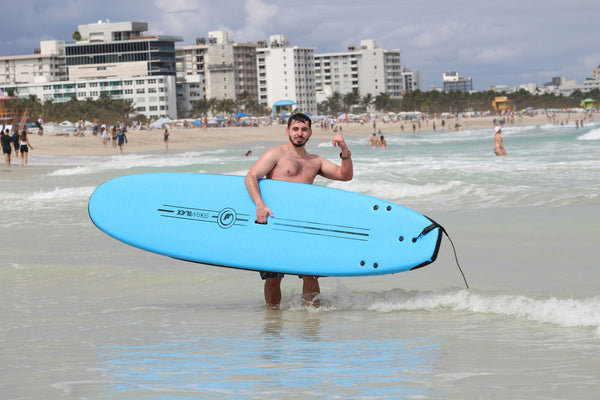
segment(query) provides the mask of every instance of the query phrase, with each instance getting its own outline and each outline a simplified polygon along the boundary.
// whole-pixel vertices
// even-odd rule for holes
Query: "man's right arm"
[[[273,214],[263,201],[258,181],[267,175],[274,167],[276,165],[277,159],[276,151],[272,149],[264,153],[248,172],[245,178],[245,184],[249,194],[256,206],[256,222],[263,224],[267,223],[267,217],[269,216],[273,217]]]

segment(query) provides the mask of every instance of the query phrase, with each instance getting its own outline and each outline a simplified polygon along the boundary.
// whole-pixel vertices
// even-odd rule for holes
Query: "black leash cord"
[[[440,227],[450,242],[452,247],[457,266],[462,276],[467,289],[469,289],[469,286],[466,279],[459,262],[454,244],[452,240],[449,235],[444,228],[440,226]]]

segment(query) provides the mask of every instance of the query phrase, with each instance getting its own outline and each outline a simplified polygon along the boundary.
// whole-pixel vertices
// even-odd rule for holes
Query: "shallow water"
[[[254,157],[242,159],[243,148],[94,157],[46,157],[32,155],[29,168],[0,169],[0,320],[0,391],[6,399],[78,398],[176,399],[193,398],[297,398],[534,399],[563,398],[596,399],[600,384],[600,279],[597,240],[600,236],[600,126],[591,124],[582,129],[548,125],[532,127],[509,126],[502,130],[508,157],[494,157],[491,129],[418,135],[387,134],[387,150],[366,149],[366,138],[349,141],[355,166],[355,180],[344,183],[318,179],[316,183],[381,197],[421,211],[444,226],[451,236],[471,289],[465,289],[449,241],[445,238],[437,262],[416,271],[382,277],[321,279],[322,306],[319,310],[301,306],[301,281],[292,276],[283,280],[283,300],[280,311],[264,309],[261,282],[256,273],[185,263],[125,246],[97,230],[87,216],[87,199],[97,185],[118,175],[157,171],[243,174],[267,147],[263,143],[253,148]],[[314,140],[308,148],[336,161],[338,152],[327,143]]]

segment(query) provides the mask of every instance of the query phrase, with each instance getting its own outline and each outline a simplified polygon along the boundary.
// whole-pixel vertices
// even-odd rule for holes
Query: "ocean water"
[[[316,183],[381,197],[420,211],[447,228],[471,289],[465,289],[449,240],[444,239],[437,262],[416,271],[380,277],[321,279],[321,309],[302,306],[300,280],[289,276],[282,281],[283,298],[280,310],[266,310],[258,274],[177,261],[127,246],[96,230],[87,214],[87,200],[97,185],[116,176],[154,171],[217,173],[243,175],[270,143],[257,143],[250,158],[240,157],[247,147],[93,157],[56,157],[31,155],[29,168],[0,168],[0,397],[8,399],[276,399],[321,398],[384,399],[597,399],[600,386],[600,125],[591,123],[582,128],[549,125],[505,127],[503,136],[508,157],[494,157],[491,130],[444,131],[433,134],[386,133],[387,150],[368,150],[365,138],[349,139],[356,174],[352,182],[333,182],[318,178]],[[338,153],[327,141],[312,139],[308,149],[339,162]]]

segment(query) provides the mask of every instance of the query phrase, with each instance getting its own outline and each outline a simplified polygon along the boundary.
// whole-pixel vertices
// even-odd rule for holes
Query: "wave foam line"
[[[380,312],[415,311],[445,311],[493,314],[517,318],[521,320],[549,323],[563,327],[574,327],[595,328],[595,335],[600,338],[600,296],[583,299],[568,298],[564,299],[553,297],[538,299],[520,295],[499,295],[481,294],[468,290],[451,290],[443,292],[409,292],[399,289],[385,292],[356,294],[343,287],[338,287],[337,293],[331,298],[333,308],[365,309]]]

